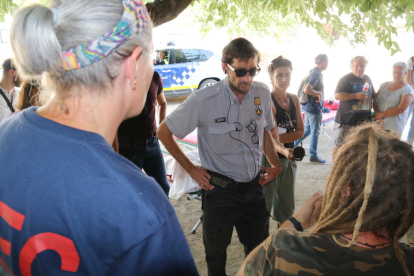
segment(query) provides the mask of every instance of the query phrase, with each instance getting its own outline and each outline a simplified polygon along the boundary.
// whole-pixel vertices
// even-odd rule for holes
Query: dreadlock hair
[[[326,191],[323,200],[321,213],[313,232],[318,233],[340,234],[353,233],[353,238],[348,247],[356,245],[359,232],[372,231],[375,235],[392,239],[396,256],[403,267],[407,275],[410,275],[405,260],[404,254],[399,246],[398,241],[407,232],[414,222],[414,153],[408,144],[399,140],[394,134],[376,129],[373,124],[365,124],[350,131],[345,143],[338,153],[327,181]]]

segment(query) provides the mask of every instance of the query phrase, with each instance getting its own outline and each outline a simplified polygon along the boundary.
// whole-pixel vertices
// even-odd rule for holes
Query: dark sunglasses
[[[258,68],[253,68],[248,70],[244,69],[234,69],[231,65],[227,64],[230,69],[235,72],[236,76],[239,77],[244,77],[247,73],[248,72],[251,77],[254,77],[258,75],[261,70],[261,69],[258,64]]]

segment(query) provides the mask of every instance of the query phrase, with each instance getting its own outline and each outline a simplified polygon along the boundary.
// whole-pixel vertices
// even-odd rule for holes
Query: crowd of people
[[[360,55],[350,60],[351,72],[340,79],[334,96],[340,102],[334,125],[333,162],[324,193],[318,191],[294,214],[296,168],[294,150],[309,134],[311,138],[309,163],[326,163],[317,153],[324,98],[323,72],[328,66],[328,56],[322,53],[315,58],[315,66],[303,80],[303,97],[288,92],[293,68],[292,62],[280,55],[267,67],[272,88],[253,79],[260,71],[260,52],[246,38],[235,38],[222,51],[222,69],[226,78],[191,95],[172,113],[166,117],[166,105],[161,78],[153,69],[152,21],[142,0],[100,0],[78,1],[61,0],[53,2],[50,8],[36,4],[22,8],[15,14],[11,34],[14,59],[5,60],[0,88],[0,266],[9,275],[66,275],[70,272],[80,275],[198,275],[195,262],[175,212],[167,197],[169,188],[158,139],[202,190],[203,239],[209,276],[226,276],[227,249],[235,227],[246,257],[238,275],[414,275],[414,244],[400,242],[402,237],[409,235],[414,223],[414,153],[411,144],[400,140],[401,133],[413,109],[413,63],[396,62],[393,67],[393,81],[382,84],[377,93],[365,70],[368,61]],[[173,137],[183,138],[197,128],[201,167],[193,164]],[[270,216],[279,224],[277,232],[269,233]],[[156,129],[156,108],[158,104],[160,127]],[[413,138],[414,130],[410,130],[409,143]]]

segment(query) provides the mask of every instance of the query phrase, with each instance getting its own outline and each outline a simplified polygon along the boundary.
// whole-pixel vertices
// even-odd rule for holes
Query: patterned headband
[[[66,71],[78,69],[87,66],[108,56],[127,40],[143,31],[147,23],[148,17],[147,9],[141,0],[120,0],[124,6],[124,12],[120,21],[111,31],[97,39],[88,43],[72,48],[63,52],[61,58],[61,62],[63,67]]]

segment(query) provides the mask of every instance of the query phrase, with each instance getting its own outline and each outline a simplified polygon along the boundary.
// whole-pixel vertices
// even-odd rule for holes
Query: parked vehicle
[[[179,48],[175,46],[162,48],[156,51],[157,55],[154,61],[154,70],[158,72],[163,80],[165,98],[184,96],[208,86],[213,85],[225,77],[225,76],[221,69],[221,56],[214,54],[210,50],[201,49]],[[160,54],[159,52],[165,52]],[[163,58],[163,60],[158,59]]]

